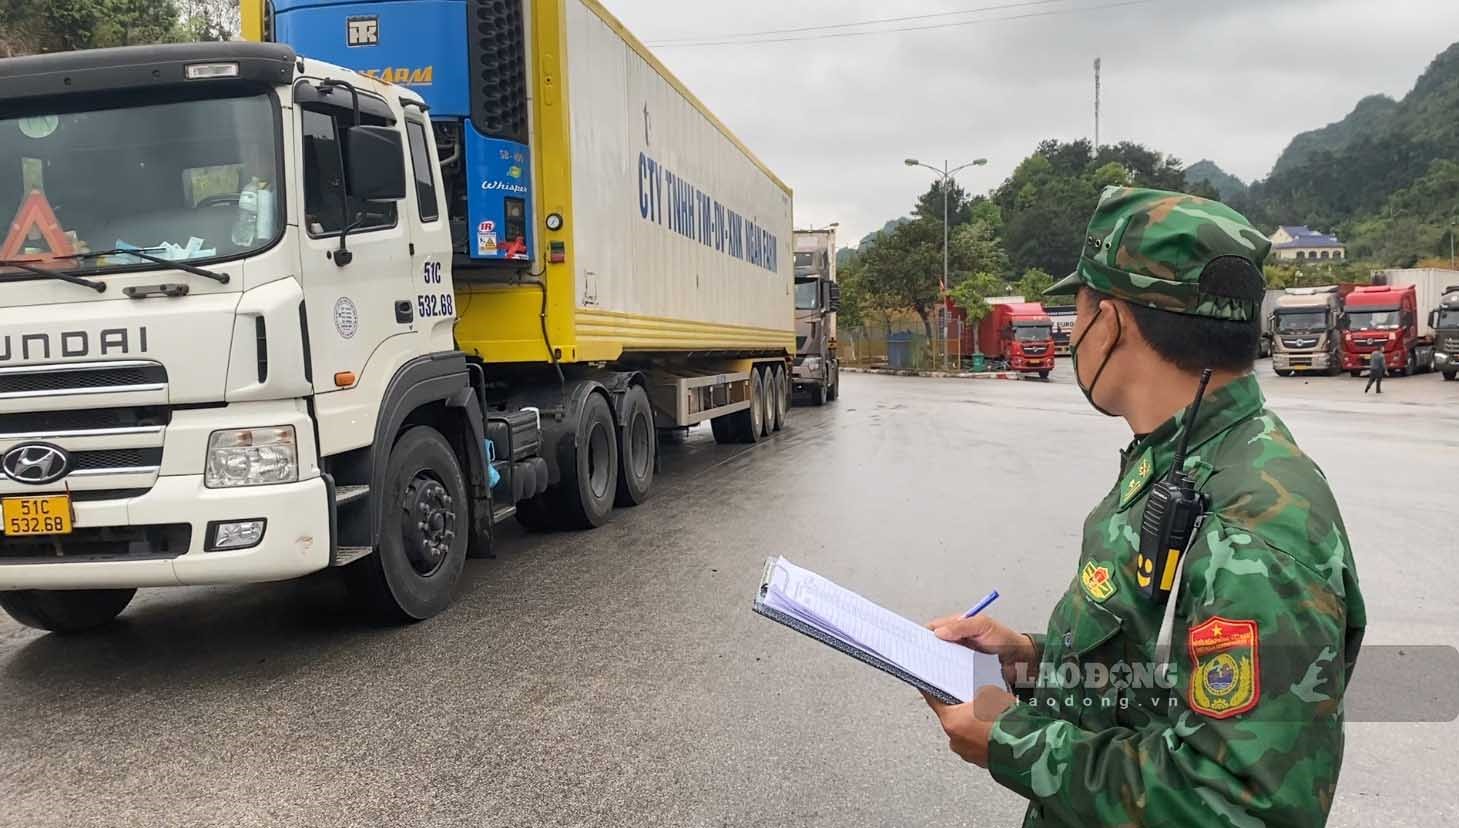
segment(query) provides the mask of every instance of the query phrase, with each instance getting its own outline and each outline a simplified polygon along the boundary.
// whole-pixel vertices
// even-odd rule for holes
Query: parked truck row
[[[1412,269],[1378,271],[1369,285],[1337,285],[1325,287],[1289,289],[1277,298],[1267,324],[1272,332],[1273,369],[1280,376],[1311,372],[1333,375],[1345,372],[1357,377],[1367,370],[1374,352],[1383,351],[1388,372],[1405,376],[1439,369],[1450,380],[1459,372],[1459,315],[1446,312],[1459,284],[1459,271]]]
[[[485,0],[276,0],[267,6],[244,0],[244,31],[260,43],[187,44],[63,53],[0,61],[0,213],[14,216],[0,252],[0,605],[21,623],[52,630],[85,630],[120,614],[139,587],[268,582],[341,566],[366,604],[393,620],[426,619],[448,606],[466,558],[491,554],[496,525],[512,517],[533,530],[591,528],[652,495],[661,432],[708,422],[721,442],[758,442],[785,425],[793,376],[814,376],[835,395],[834,274],[817,273],[814,354],[798,347],[791,191],[595,0],[492,2]],[[806,370],[813,355],[830,373]]]

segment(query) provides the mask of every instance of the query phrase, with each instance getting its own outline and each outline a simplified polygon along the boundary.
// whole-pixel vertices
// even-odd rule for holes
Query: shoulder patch
[[[1089,561],[1084,567],[1081,573],[1081,582],[1084,589],[1091,599],[1098,603],[1104,603],[1117,592],[1117,587],[1112,578],[1111,570],[1106,564]]]
[[[1120,498],[1119,505],[1121,509],[1129,505],[1144,491],[1145,485],[1152,479],[1154,472],[1153,450],[1147,449],[1137,462],[1133,464],[1129,473],[1122,481],[1120,485]]]
[[[1189,681],[1188,704],[1193,711],[1214,719],[1227,719],[1249,711],[1257,706],[1260,696],[1259,643],[1258,624],[1254,621],[1235,621],[1217,617],[1189,630],[1188,647],[1192,670]]]

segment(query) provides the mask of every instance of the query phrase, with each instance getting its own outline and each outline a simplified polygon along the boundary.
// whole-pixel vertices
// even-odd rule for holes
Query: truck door
[[[302,93],[305,82],[296,87],[299,118],[300,173],[293,197],[302,205],[301,266],[318,414],[321,420],[321,447],[326,454],[371,443],[378,401],[395,370],[417,351],[414,272],[408,224],[413,213],[402,201],[366,201],[347,192],[344,162],[345,133],[356,117],[349,92],[337,90],[328,95]],[[361,124],[398,126],[385,102],[361,92]],[[340,234],[343,227],[349,227],[345,242],[349,254],[340,256]],[[408,171],[404,137],[402,133],[402,166]]]
[[[407,149],[410,159],[413,196],[407,202],[416,219],[411,224],[412,271],[416,282],[413,297],[417,328],[423,340],[422,346],[432,351],[454,350],[453,326],[456,313],[451,268],[452,240],[440,178],[438,160],[432,152],[431,127],[424,118],[408,112],[405,124]]]

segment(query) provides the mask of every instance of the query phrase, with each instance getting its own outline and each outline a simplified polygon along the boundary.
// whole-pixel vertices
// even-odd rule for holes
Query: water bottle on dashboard
[[[244,247],[252,244],[256,237],[259,211],[258,179],[254,178],[240,193],[238,203],[238,216],[230,238],[236,247]]]

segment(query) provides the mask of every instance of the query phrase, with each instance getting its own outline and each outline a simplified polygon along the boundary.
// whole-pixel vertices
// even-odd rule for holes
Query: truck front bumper
[[[253,583],[286,580],[326,568],[330,559],[329,492],[324,480],[318,477],[292,484],[228,489],[205,489],[202,475],[162,476],[148,493],[128,500],[74,503],[75,533],[55,538],[64,550],[72,542],[80,549],[107,549],[111,552],[42,558],[0,556],[0,590],[121,588]],[[206,551],[215,524],[259,519],[267,521],[259,544],[247,549]],[[133,539],[109,544],[103,540],[108,530]]]
[[[1274,370],[1292,370],[1297,371],[1304,370],[1325,371],[1332,367],[1331,354],[1325,351],[1313,353],[1287,352],[1275,352],[1272,357]]]
[[[1440,351],[1435,353],[1434,359],[1435,369],[1439,371],[1451,371],[1459,370],[1459,355],[1452,355],[1448,353]]]

